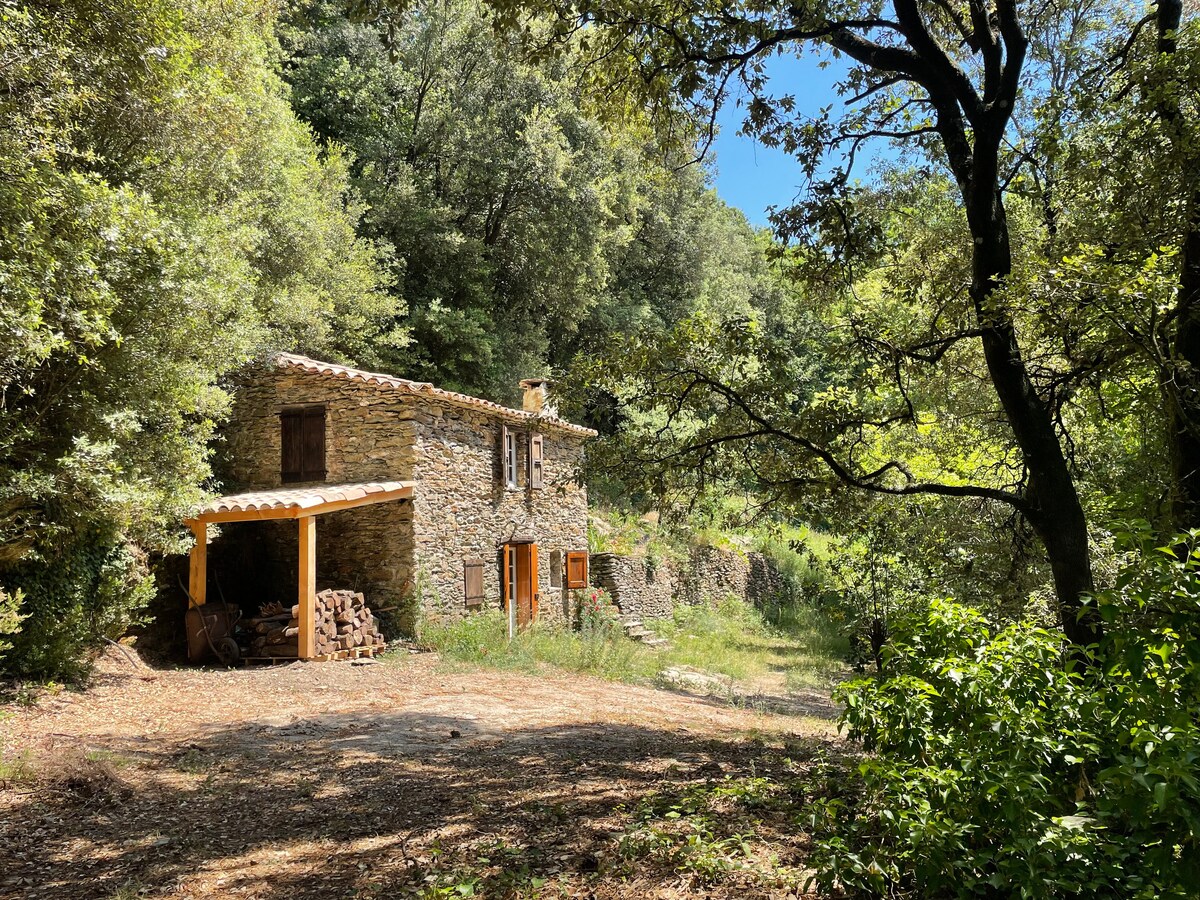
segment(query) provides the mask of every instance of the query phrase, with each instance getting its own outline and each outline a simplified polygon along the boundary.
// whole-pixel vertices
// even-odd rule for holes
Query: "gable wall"
[[[229,492],[280,487],[281,435],[279,412],[287,406],[321,403],[326,405],[326,483],[411,479],[413,470],[413,427],[403,396],[361,383],[272,368],[254,368],[237,385],[230,424],[224,429],[225,441],[218,449],[219,468]],[[372,607],[402,609],[412,592],[413,558],[412,505],[402,500],[317,516],[317,588],[361,590]],[[294,604],[297,579],[297,526],[294,521],[241,524],[216,540],[211,555],[217,567],[223,558],[255,567],[255,597],[242,598],[243,606],[251,611],[268,600]],[[410,623],[394,618],[388,638]]]
[[[514,537],[531,538],[538,544],[540,605],[539,618],[548,621],[562,620],[566,614],[565,591],[551,587],[551,552],[587,549],[587,500],[585,488],[573,479],[582,462],[584,439],[549,428],[539,431],[544,437],[544,487],[536,491],[526,490],[528,435],[524,427],[509,425],[518,435],[519,490],[506,489],[501,476],[499,447],[502,419],[487,413],[423,400],[411,410],[416,431],[415,493],[413,511],[418,583],[425,615],[454,618],[466,614],[463,572],[465,560],[475,558],[484,560],[485,608],[501,608],[501,545]]]
[[[280,369],[256,369],[237,386],[227,443],[219,452],[230,490],[247,490],[280,487],[281,437],[279,413],[286,406],[322,403],[326,405],[326,483],[395,480],[411,480],[414,465],[413,432],[404,395],[359,382]]]

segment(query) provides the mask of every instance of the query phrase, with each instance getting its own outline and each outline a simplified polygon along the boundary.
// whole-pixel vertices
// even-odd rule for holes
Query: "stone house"
[[[315,586],[363,591],[375,609],[390,610],[409,629],[419,617],[457,617],[488,606],[506,609],[515,627],[538,618],[560,620],[569,615],[569,589],[586,585],[587,495],[579,475],[586,442],[596,432],[560,419],[548,400],[545,380],[525,380],[522,410],[421,383],[284,353],[244,372],[235,389],[232,415],[219,451],[218,469],[228,486],[244,493],[216,499],[198,516],[221,529],[207,555],[227,597],[243,606],[305,595],[303,563],[297,571],[298,541],[293,517],[315,530]],[[202,567],[198,591],[203,595],[209,576]]]

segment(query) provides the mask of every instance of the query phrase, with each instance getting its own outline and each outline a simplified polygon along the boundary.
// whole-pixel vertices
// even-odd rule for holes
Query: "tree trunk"
[[[1181,162],[1185,176],[1193,179],[1181,243],[1181,269],[1174,313],[1175,332],[1169,343],[1169,359],[1163,379],[1168,421],[1168,435],[1172,472],[1172,517],[1177,528],[1185,529],[1200,527],[1200,186],[1194,185],[1196,160],[1190,156]],[[1180,0],[1159,0],[1156,11],[1157,53],[1173,58],[1178,50],[1176,33],[1181,23],[1182,7]],[[1164,91],[1158,110],[1174,140],[1186,147],[1186,141],[1173,128],[1181,119],[1177,94],[1181,86],[1175,83]]]
[[[1064,633],[1070,641],[1082,648],[1099,640],[1099,624],[1093,607],[1084,605],[1085,596],[1094,590],[1086,517],[1057,434],[1051,409],[1039,395],[1028,374],[1010,314],[1004,306],[996,302],[995,291],[1011,272],[1012,261],[1007,218],[996,174],[996,156],[977,144],[971,177],[962,190],[973,243],[973,278],[970,292],[979,326],[983,329],[982,344],[990,377],[1021,452],[1028,474],[1025,515],[1043,543],[1052,572]]]

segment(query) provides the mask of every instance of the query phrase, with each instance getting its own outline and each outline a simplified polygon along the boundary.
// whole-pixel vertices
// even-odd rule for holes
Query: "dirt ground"
[[[733,777],[768,773],[835,740],[830,722],[731,706],[716,700],[574,676],[448,669],[432,654],[405,655],[372,665],[305,664],[234,670],[152,669],[113,652],[102,660],[90,689],[42,696],[34,706],[0,706],[0,750],[10,765],[24,756],[40,774],[0,785],[0,898],[348,898],[493,896],[498,897],[784,897],[797,891],[728,879],[706,882],[669,864],[629,866],[618,858],[632,812],[654,797]],[[785,822],[770,823],[772,852],[789,865],[802,865],[805,838]]]

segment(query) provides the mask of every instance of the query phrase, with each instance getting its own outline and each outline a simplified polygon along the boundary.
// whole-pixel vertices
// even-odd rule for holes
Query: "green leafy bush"
[[[577,617],[580,634],[587,640],[606,640],[615,636],[621,631],[620,614],[608,591],[602,588],[591,587],[573,592],[574,605],[577,611]]]
[[[90,662],[90,651],[105,639],[115,640],[122,635],[153,596],[154,585],[143,556],[116,535],[102,530],[89,530],[64,542],[61,546],[44,550],[25,564],[9,572],[7,577],[36,612],[11,638],[11,650],[6,656],[0,643],[0,671],[11,675],[74,681],[84,674]]]
[[[860,895],[899,897],[1191,897],[1200,883],[1200,856],[1195,838],[1200,821],[1200,733],[1196,723],[1200,702],[1200,533],[1182,536],[1165,547],[1155,547],[1142,529],[1118,536],[1133,552],[1113,588],[1094,598],[1109,628],[1089,667],[1077,667],[1060,633],[1023,621],[995,631],[979,612],[949,601],[938,601],[898,628],[879,675],[843,686],[839,692],[850,737],[869,751],[858,768],[861,794],[820,800],[811,810],[820,840],[815,859],[818,883],[829,890],[837,883]]]
[[[20,590],[10,593],[0,589],[0,660],[2,660],[5,653],[12,648],[11,640],[6,640],[6,636],[10,637],[20,631],[21,623],[27,616],[20,611],[25,594]]]

